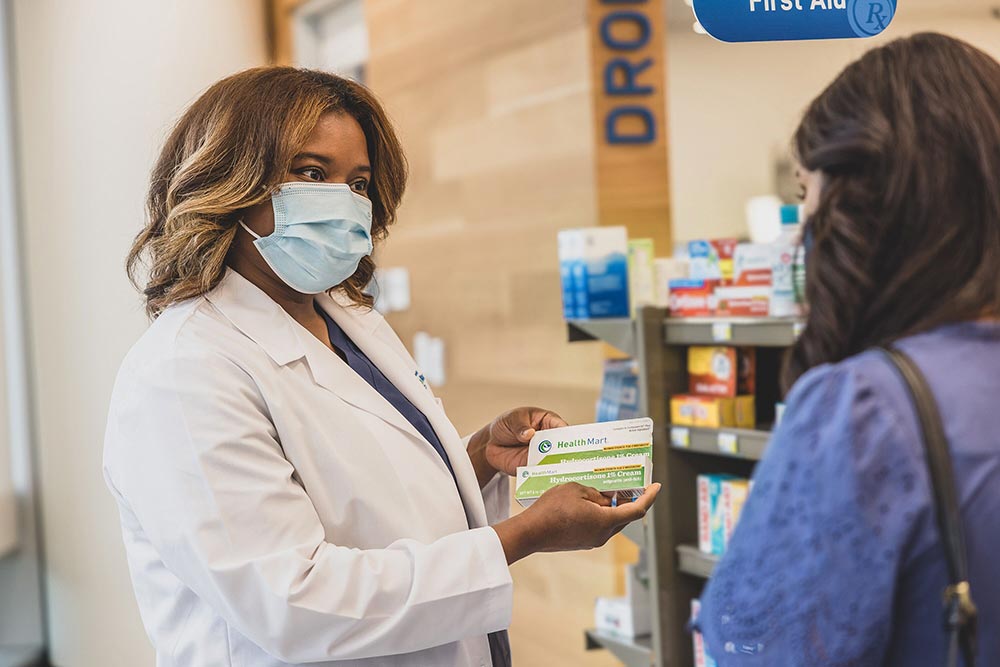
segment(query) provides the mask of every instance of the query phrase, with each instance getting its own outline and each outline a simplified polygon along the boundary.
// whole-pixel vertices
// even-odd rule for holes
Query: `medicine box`
[[[710,428],[754,428],[756,423],[755,412],[755,400],[753,395],[742,395],[734,397],[721,397],[684,394],[672,396],[670,400],[671,418],[672,424],[680,426],[690,426]]]
[[[572,461],[546,465],[517,467],[514,498],[524,507],[529,506],[548,489],[561,484],[573,482],[592,487],[610,497],[616,497],[618,502],[629,502],[640,496],[651,481],[652,462],[648,455],[634,455],[619,458]]]
[[[733,277],[733,261],[735,249],[738,244],[738,239],[713,239],[692,241],[687,245],[690,258],[690,278],[696,279],[720,281],[721,284],[731,284]]]
[[[648,417],[578,425],[537,431],[529,442],[527,464],[531,466],[583,460],[605,459],[639,455],[652,456],[652,441],[653,421]]]
[[[731,397],[755,394],[756,358],[755,348],[749,347],[703,346],[691,346],[688,350],[688,389],[691,394]]]
[[[643,583],[638,573],[638,564],[625,565],[625,596],[612,598],[598,597],[595,603],[595,624],[598,631],[629,638],[633,638],[650,634],[652,628],[650,602],[650,593],[647,585]]]
[[[716,314],[723,317],[765,317],[770,314],[772,289],[770,286],[733,286],[731,287],[716,287],[715,292]]]
[[[715,314],[717,303],[715,292],[718,280],[688,279],[676,279],[669,282],[669,312],[672,317],[708,317]]]
[[[702,474],[697,477],[699,550],[707,554],[721,555],[724,550],[724,521],[722,500],[722,489],[723,483],[736,477],[725,474]]]
[[[650,238],[628,239],[628,279],[629,299],[632,317],[638,308],[648,305],[655,305],[656,301],[654,266],[654,240]]]
[[[762,286],[770,288],[772,281],[772,268],[774,253],[774,245],[767,244],[739,243],[736,247],[734,254],[733,283],[737,286]]]
[[[706,652],[703,636],[699,631],[692,632],[694,655],[694,663],[695,667],[716,667],[717,664],[711,656]],[[691,621],[697,621],[701,608],[700,599],[692,599],[691,604]]]
[[[563,281],[564,313],[572,312],[577,319],[617,317],[629,317],[628,258],[628,241],[626,227],[591,227],[587,228],[563,230],[559,232],[558,243],[561,276]]]
[[[721,489],[721,508],[722,518],[721,553],[724,553],[728,545],[734,529],[739,519],[749,492],[749,479],[727,479],[722,482]],[[716,538],[713,534],[713,546]]]

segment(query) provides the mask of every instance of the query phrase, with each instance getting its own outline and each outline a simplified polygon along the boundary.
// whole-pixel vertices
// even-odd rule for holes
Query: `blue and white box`
[[[560,231],[558,241],[560,268],[563,291],[564,314],[572,313],[575,319],[629,317],[628,252],[627,230],[623,227],[590,227]]]

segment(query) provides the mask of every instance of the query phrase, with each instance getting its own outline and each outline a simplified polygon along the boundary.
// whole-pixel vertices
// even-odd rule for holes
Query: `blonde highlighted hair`
[[[215,83],[188,108],[170,134],[153,169],[146,205],[148,222],[135,239],[126,262],[129,278],[145,296],[147,314],[153,319],[172,304],[204,294],[214,288],[224,275],[226,258],[244,210],[269,199],[273,190],[285,180],[292,161],[323,114],[338,111],[354,117],[364,131],[373,174],[368,193],[372,203],[372,234],[374,241],[385,239],[406,185],[407,165],[396,134],[378,100],[365,86],[325,72],[272,65],[243,71]],[[363,291],[373,276],[375,264],[366,256],[353,276],[337,287],[358,305],[372,306],[372,297]],[[142,285],[141,265],[148,265],[148,276]]]

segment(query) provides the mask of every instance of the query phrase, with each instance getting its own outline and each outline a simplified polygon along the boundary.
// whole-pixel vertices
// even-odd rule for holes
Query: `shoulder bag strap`
[[[910,357],[897,348],[881,350],[896,368],[908,387],[921,426],[926,460],[932,487],[937,522],[944,548],[950,584],[944,591],[945,624],[949,637],[948,666],[957,667],[959,650],[963,657],[965,667],[975,667],[976,626],[977,611],[972,599],[969,584],[967,558],[953,468],[945,434],[934,397],[922,373]]]

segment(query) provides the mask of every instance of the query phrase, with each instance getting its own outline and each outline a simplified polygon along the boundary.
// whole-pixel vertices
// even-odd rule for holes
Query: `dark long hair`
[[[817,211],[807,219],[806,230],[813,240],[807,259],[806,297],[809,304],[806,327],[787,358],[784,376],[786,389],[807,370],[825,362],[836,362],[863,351],[950,322],[1000,315],[1000,63],[971,45],[940,34],[924,32],[872,50],[846,68],[809,107],[796,133],[795,144],[802,166],[825,176]]]

